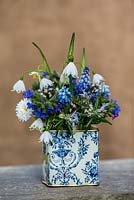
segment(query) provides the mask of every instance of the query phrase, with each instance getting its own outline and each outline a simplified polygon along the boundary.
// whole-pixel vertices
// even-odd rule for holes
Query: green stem
[[[74,42],[75,38],[75,34],[73,31],[72,35],[69,48],[68,53],[67,59],[67,63],[75,61],[74,60],[73,54],[74,50]]]
[[[86,66],[86,59],[85,48],[83,48],[82,57],[81,66],[80,70],[81,68],[81,73],[83,71],[85,66]]]
[[[41,48],[34,42],[31,43],[39,50],[39,51],[42,57],[44,66],[45,66],[45,71],[48,72],[49,76],[51,73],[51,71],[46,58]]]

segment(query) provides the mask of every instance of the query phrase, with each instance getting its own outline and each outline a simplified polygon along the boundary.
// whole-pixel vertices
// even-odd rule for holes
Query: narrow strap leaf
[[[51,74],[51,71],[46,58],[43,52],[39,46],[34,42],[31,43],[39,50],[39,51],[41,55],[43,60],[43,64],[45,65],[45,71],[49,73],[47,74]]]
[[[81,66],[80,70],[81,70],[82,73],[84,69],[84,68],[86,65],[86,59],[85,48],[83,48],[82,57]]]
[[[75,61],[74,60],[74,55],[73,57],[74,47],[75,34],[73,31],[72,35],[69,48],[68,52],[67,63]]]

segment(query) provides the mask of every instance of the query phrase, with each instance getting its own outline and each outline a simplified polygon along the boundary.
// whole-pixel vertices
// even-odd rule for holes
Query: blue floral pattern
[[[66,131],[61,132],[57,133],[55,131],[51,131],[52,139],[53,137],[52,143],[48,145],[44,144],[43,149],[43,151],[47,158],[44,162],[43,167],[45,169],[45,173],[44,178],[47,183],[47,184],[52,185],[66,185],[64,186],[71,185],[98,184],[98,132],[96,131],[79,132],[75,132],[75,134],[71,135],[67,134]]]
[[[93,184],[94,183],[98,181],[98,156],[99,156],[98,152],[95,152],[93,157],[94,158],[90,160],[92,161],[87,161],[85,165],[85,169],[82,169],[83,173],[86,175],[85,179],[85,183]]]

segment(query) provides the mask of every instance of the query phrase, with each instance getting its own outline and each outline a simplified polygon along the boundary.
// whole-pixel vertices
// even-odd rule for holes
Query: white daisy
[[[32,75],[34,79],[38,79],[40,82],[40,74],[38,72],[32,71],[34,72],[30,72],[29,74],[31,77]]]
[[[102,82],[104,82],[104,77],[99,74],[94,74],[93,77],[93,83],[94,85],[98,85]]]
[[[41,79],[40,84],[40,89],[42,90],[48,88],[48,86],[52,86],[53,84],[54,83],[50,80],[46,78],[42,78],[44,79]]]
[[[43,125],[44,127],[43,122],[40,118],[36,120],[31,124],[30,128],[29,126],[30,130],[34,130],[35,129],[41,131],[43,130]]]
[[[40,137],[40,142],[48,144],[51,140],[52,142],[52,137],[50,133],[51,132],[45,131],[44,131]]]
[[[18,93],[24,92],[26,89],[25,90],[25,85],[23,81],[21,80],[18,81],[14,84],[13,89],[12,91],[16,91]]]
[[[62,73],[60,78],[60,82],[66,83],[69,82],[69,78],[68,80],[69,75],[72,75],[72,77],[77,78],[78,76],[78,72],[76,67],[74,63],[72,62],[70,62],[64,69]]]
[[[33,110],[32,109],[28,109],[27,107],[27,103],[31,103],[31,101],[27,99],[23,99],[25,100],[22,100],[17,104],[16,109],[16,116],[17,116],[19,120],[23,122],[28,120],[32,115]]]

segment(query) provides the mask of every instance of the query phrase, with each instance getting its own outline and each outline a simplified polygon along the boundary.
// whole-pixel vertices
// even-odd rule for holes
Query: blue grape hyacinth
[[[64,105],[65,104],[70,104],[71,100],[71,96],[72,96],[69,90],[70,89],[65,86],[63,86],[59,91],[58,97],[58,101],[62,104]]]
[[[78,94],[88,93],[89,91],[90,85],[91,87],[91,83],[89,71],[89,67],[86,66],[81,74],[80,79],[77,84],[77,89],[76,89]]]

